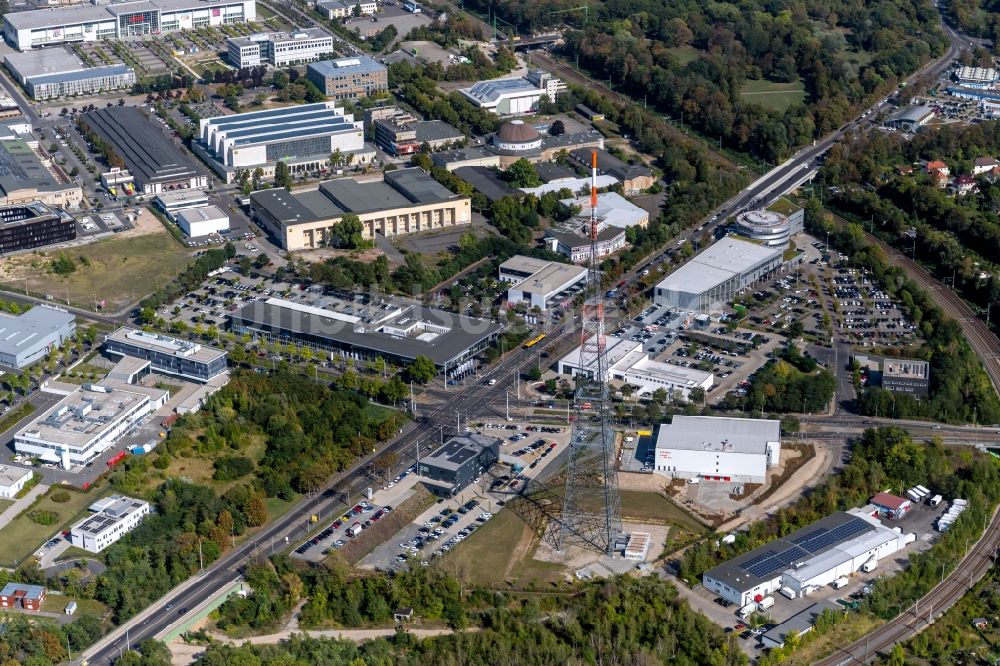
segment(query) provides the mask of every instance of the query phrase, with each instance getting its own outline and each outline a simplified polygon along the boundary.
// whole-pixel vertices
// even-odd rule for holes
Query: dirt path
[[[762,503],[750,506],[739,515],[717,528],[718,533],[729,532],[736,529],[745,523],[755,521],[787,503],[801,496],[803,490],[816,484],[818,480],[826,476],[829,466],[831,453],[829,448],[821,444],[813,443],[817,454],[793,474],[778,490]]]
[[[337,638],[347,640],[361,641],[396,635],[396,628],[339,630],[295,631],[287,630],[274,634],[252,637],[245,639],[232,639],[223,635],[209,632],[209,636],[215,641],[237,646],[249,643],[253,645],[264,645],[275,644],[288,639],[294,634],[305,635],[314,638]],[[167,645],[172,655],[172,663],[177,666],[185,666],[194,662],[198,655],[204,652],[205,646],[188,644],[179,639]],[[419,639],[451,634],[454,630],[447,628],[432,628],[428,629],[412,628],[406,632]],[[478,628],[471,628],[464,631],[478,631]]]

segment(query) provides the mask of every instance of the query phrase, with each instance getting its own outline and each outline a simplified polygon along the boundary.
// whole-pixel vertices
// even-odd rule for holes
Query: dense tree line
[[[523,598],[487,590],[468,591],[459,602],[460,587],[455,579],[424,571],[408,574],[378,575],[364,584],[346,579],[321,595],[325,606],[324,619],[357,612],[364,620],[369,607],[378,616],[399,601],[414,607],[416,617],[440,617],[451,602],[457,612],[464,612],[481,630],[418,640],[403,631],[391,638],[357,642],[294,637],[278,645],[236,648],[214,643],[196,663],[200,666],[247,663],[275,666],[288,663],[372,665],[395,664],[399,666],[477,664],[521,664],[542,666],[551,664],[654,663],[745,665],[748,658],[720,628],[679,598],[676,589],[661,579],[624,577],[581,586],[568,595]],[[220,610],[224,618],[239,607],[230,602]],[[430,607],[420,607],[420,596],[435,600]],[[303,609],[315,609],[321,603],[311,599]],[[279,583],[269,597],[286,591]]]
[[[201,286],[209,272],[219,268],[236,255],[235,247],[229,242],[223,247],[205,251],[190,264],[175,278],[149,296],[140,301],[140,308],[150,308],[154,310]]]
[[[841,126],[864,101],[896,87],[897,82],[946,45],[934,6],[920,0],[877,0],[861,4],[847,0],[800,3],[701,3],[690,1],[663,3],[614,0],[590,6],[590,19],[582,29],[566,34],[565,54],[633,98],[643,100],[675,118],[679,117],[713,139],[720,137],[729,146],[776,162],[792,148]],[[507,0],[496,4],[488,0],[470,0],[469,6],[486,14],[489,9],[526,30],[534,31],[585,18],[583,13],[565,13],[577,5],[573,0]],[[807,101],[779,114],[739,94],[746,79],[766,79],[778,82],[803,81]],[[697,52],[693,60],[679,57],[677,47],[693,47]]]
[[[0,638],[0,666],[53,666],[64,662],[68,657],[67,644],[75,656],[96,641],[103,633],[101,621],[91,616],[82,616],[70,624],[60,625],[51,619],[43,617],[30,617],[17,613],[9,613],[4,616],[4,631]]]
[[[789,344],[779,351],[776,358],[772,359],[757,371],[745,396],[727,395],[723,403],[724,409],[739,409],[745,411],[766,411],[778,413],[797,412],[821,412],[828,408],[835,392],[835,379],[828,369],[817,367],[815,360],[802,354],[794,344]]]
[[[867,389],[859,396],[859,407],[864,414],[900,417],[918,416],[948,422],[968,422],[993,423],[1000,422],[1000,402],[978,358],[965,338],[961,326],[936,305],[930,295],[906,275],[900,267],[891,265],[881,248],[867,243],[858,224],[836,226],[826,217],[814,199],[807,204],[807,226],[817,231],[831,230],[831,243],[847,254],[852,264],[869,271],[882,287],[899,302],[910,320],[917,326],[926,344],[916,351],[888,349],[887,354],[914,354],[930,363],[930,385],[928,398],[919,400],[911,396],[894,395],[878,389]]]

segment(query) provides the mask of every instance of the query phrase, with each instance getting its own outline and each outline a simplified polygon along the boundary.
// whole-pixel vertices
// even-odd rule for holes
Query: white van
[[[752,614],[757,611],[758,607],[757,602],[752,602],[739,609],[737,614],[741,619],[745,620]]]
[[[774,598],[770,596],[766,596],[758,604],[760,610],[766,610],[774,606],[775,602]]]

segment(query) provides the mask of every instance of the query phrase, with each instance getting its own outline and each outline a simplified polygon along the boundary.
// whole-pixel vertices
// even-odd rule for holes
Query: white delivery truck
[[[840,577],[832,582],[833,588],[838,590],[846,587],[849,583],[849,579],[846,577]]]
[[[779,591],[782,595],[789,599],[795,599],[795,592],[790,588],[786,586],[782,586]]]
[[[760,610],[766,610],[774,606],[775,602],[774,597],[768,596],[762,599],[758,604]]]
[[[352,538],[356,537],[361,532],[363,528],[360,522],[356,522],[349,527],[346,531],[347,535]]]
[[[740,608],[737,614],[741,619],[745,620],[752,614],[758,610],[758,605],[756,602],[752,602]]]
[[[877,560],[872,559],[862,564],[861,570],[866,573],[869,573],[873,571],[877,568],[878,564]]]
[[[933,496],[928,502],[929,506],[934,507],[938,506],[941,502],[943,498],[940,494]]]
[[[911,502],[918,503],[921,501],[921,497],[920,493],[913,489],[911,489],[906,492],[907,498],[911,500]]]

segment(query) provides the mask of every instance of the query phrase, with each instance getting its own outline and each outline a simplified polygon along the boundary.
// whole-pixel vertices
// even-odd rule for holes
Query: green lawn
[[[530,537],[528,528],[512,511],[505,509],[496,514],[493,518],[462,542],[444,558],[443,567],[465,577],[473,583],[490,584],[501,584],[504,580],[506,571],[515,556],[516,547],[522,540]],[[521,561],[513,567],[512,576],[518,576],[523,573],[522,565],[527,562]]]
[[[691,46],[681,46],[667,49],[666,50],[677,59],[682,66],[687,64],[698,58],[702,52],[698,49]]]
[[[708,529],[691,515],[658,493],[651,492],[624,490],[620,492],[622,517],[626,520],[655,523],[668,524],[688,532],[697,533]]]
[[[66,607],[70,601],[76,601],[78,606],[74,616],[75,617],[86,615],[102,618],[108,611],[107,607],[98,601],[90,599],[76,599],[62,595],[48,594],[42,604],[41,611],[46,612],[63,613]]]
[[[286,501],[276,497],[272,497],[266,498],[265,502],[267,509],[268,521],[272,521],[284,514],[289,510],[301,499],[301,495],[295,494],[290,500]]]
[[[62,530],[68,529],[72,524],[88,513],[86,507],[109,492],[106,482],[100,481],[86,492],[76,490],[63,486],[56,486],[50,489],[27,511],[23,512],[0,531],[0,566],[11,567],[22,562],[47,540]],[[52,525],[39,525],[27,515],[33,511],[51,511],[58,515],[58,521]],[[52,501],[51,496],[58,491],[68,492],[70,497],[69,502],[59,503]]]
[[[105,300],[107,310],[117,310],[156,290],[178,274],[191,260],[190,252],[164,231],[135,237],[111,237],[92,244],[69,250],[64,253],[76,263],[76,269],[64,278],[48,271],[49,265],[58,253],[33,253],[6,258],[4,267],[0,274],[3,286],[14,291],[24,292],[26,278],[28,292],[42,296],[51,296],[56,303],[65,304],[67,297],[72,305],[92,309],[96,300]]]
[[[805,91],[802,82],[783,83],[761,80],[747,80],[740,91],[743,101],[757,104],[771,110],[781,112],[793,105],[803,102],[805,98]]]

